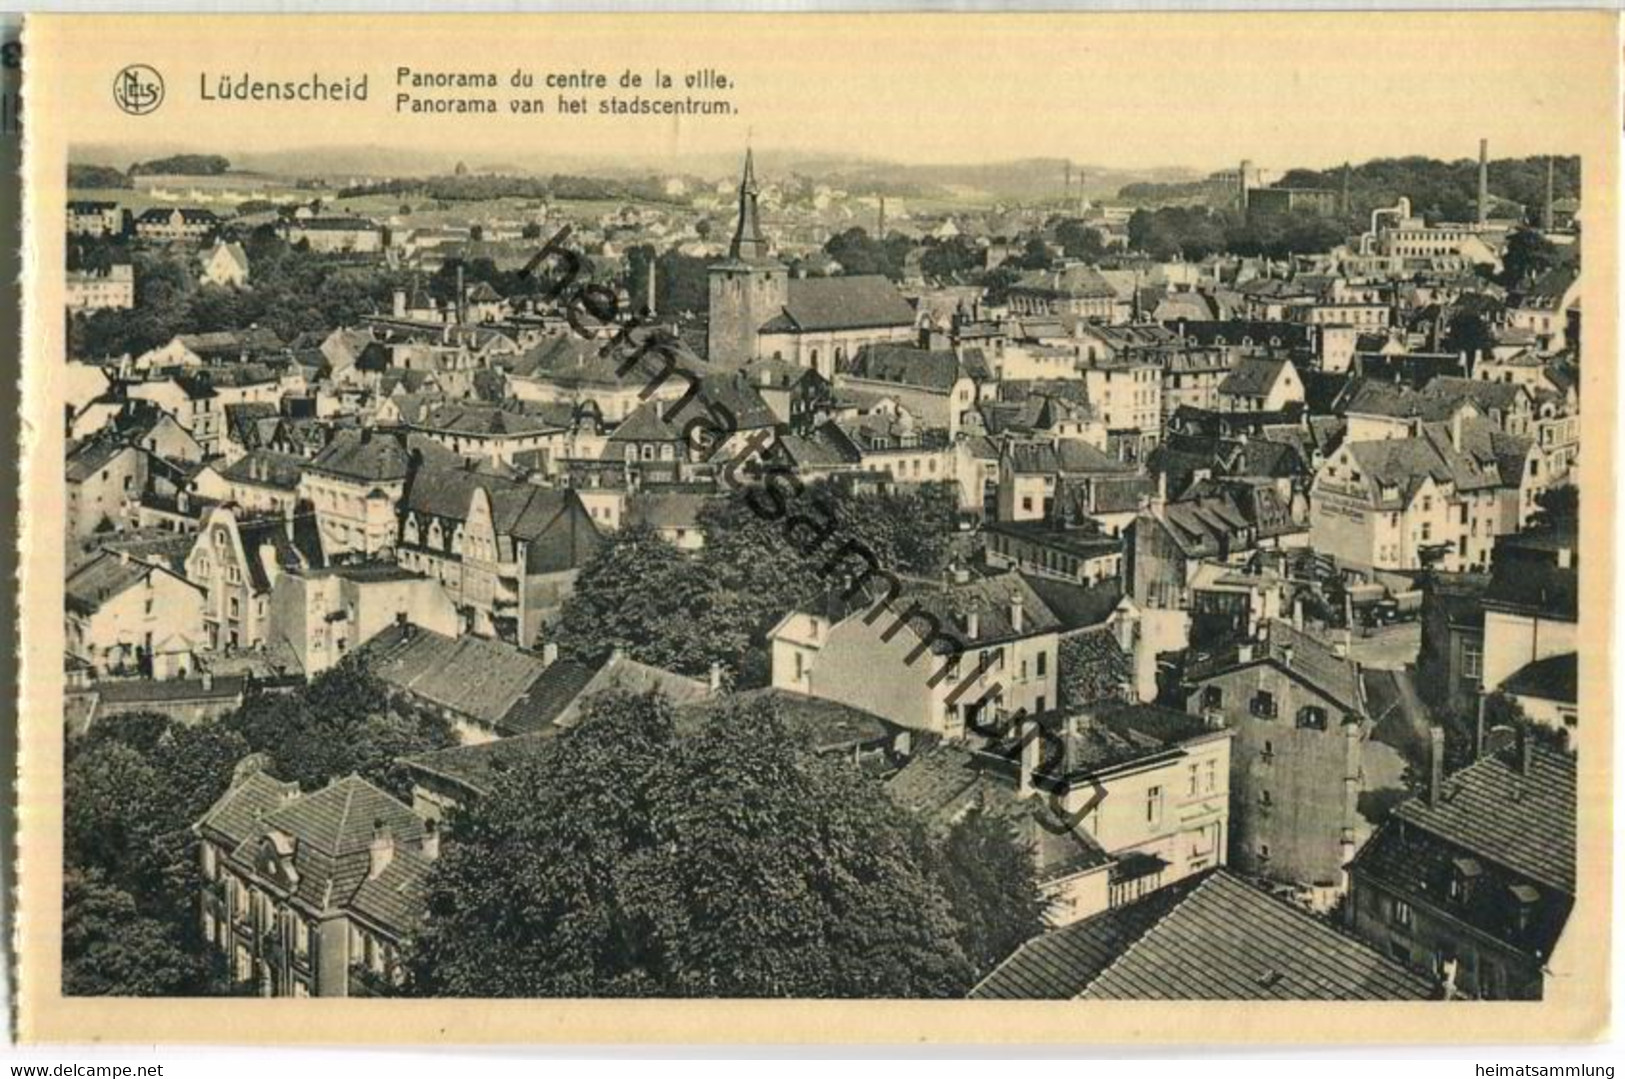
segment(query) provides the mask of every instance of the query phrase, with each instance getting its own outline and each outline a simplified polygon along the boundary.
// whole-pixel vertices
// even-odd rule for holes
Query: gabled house
[[[240,764],[232,785],[192,828],[199,838],[200,935],[231,982],[254,995],[277,997],[337,997],[383,995],[402,981],[402,949],[425,912],[425,878],[440,849],[438,824],[421,821],[409,808],[356,774],[309,793]]]
[[[90,676],[135,675],[158,679],[184,677],[191,669],[194,654],[203,646],[203,590],[162,564],[135,559],[126,554],[101,552],[69,575],[65,582],[66,653],[84,663]]]
[[[1262,639],[1243,639],[1187,667],[1187,710],[1212,726],[1233,730],[1230,862],[1240,870],[1299,888],[1319,909],[1326,909],[1347,889],[1344,867],[1380,823],[1384,802],[1403,792],[1407,758],[1403,748],[1416,745],[1416,732],[1407,729],[1403,713],[1379,730],[1366,677],[1339,646],[1331,646],[1279,619],[1266,624]]]
[[[201,271],[201,282],[222,287],[238,288],[248,285],[250,268],[248,258],[241,244],[236,242],[217,241],[210,249],[200,255]]]
[[[1293,404],[1301,404],[1304,400],[1304,386],[1295,366],[1289,358],[1242,357],[1217,387],[1218,408],[1225,411],[1278,412]]]
[[[228,503],[213,508],[204,517],[185,563],[186,578],[204,591],[203,628],[207,649],[229,652],[263,646],[271,641],[270,599],[273,587],[284,572],[323,566],[327,562],[313,513],[250,515]]]
[[[1425,795],[1398,804],[1391,819],[1351,864],[1352,895],[1345,912],[1352,932],[1398,961],[1443,981],[1456,993],[1485,1000],[1541,1000],[1548,980],[1568,973],[1559,947],[1577,894],[1577,780],[1575,757],[1525,740],[1487,754],[1447,777],[1437,755]]]

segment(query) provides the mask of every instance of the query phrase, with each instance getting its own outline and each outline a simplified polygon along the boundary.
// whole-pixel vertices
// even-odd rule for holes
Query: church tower
[[[760,225],[757,188],[752,152],[747,150],[739,193],[738,218],[727,260],[709,267],[708,359],[714,364],[736,368],[756,358],[758,329],[781,312],[788,298],[788,269],[772,257]]]

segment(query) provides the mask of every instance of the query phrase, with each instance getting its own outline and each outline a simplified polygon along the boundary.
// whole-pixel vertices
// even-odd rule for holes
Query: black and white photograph
[[[662,23],[573,52],[491,20],[481,47],[403,18],[362,50],[357,22],[254,50],[233,21],[50,23],[58,47],[105,33],[119,46],[42,59],[42,95],[74,103],[28,225],[50,287],[29,363],[48,366],[52,408],[34,411],[59,497],[25,523],[61,562],[61,622],[37,581],[28,617],[61,631],[60,715],[30,719],[60,743],[60,984],[64,1002],[128,998],[367,998],[1045,1001],[1158,1003],[1189,1002],[1413,1004],[1438,1039],[1481,1003],[1572,998],[1607,960],[1607,910],[1583,920],[1613,842],[1608,819],[1581,820],[1582,763],[1612,775],[1606,668],[1611,597],[1607,549],[1581,545],[1581,479],[1612,484],[1609,432],[1582,442],[1581,397],[1611,392],[1614,356],[1592,349],[1590,232],[1613,227],[1613,157],[1564,106],[1564,42],[1611,23],[1552,21],[1482,38],[1481,77],[1464,85],[1421,41],[1360,72],[1405,25],[1305,22],[1237,23],[1228,59],[1168,63],[1194,36],[1180,23],[856,20],[847,56],[816,22]],[[1613,514],[1607,485],[1585,514]]]

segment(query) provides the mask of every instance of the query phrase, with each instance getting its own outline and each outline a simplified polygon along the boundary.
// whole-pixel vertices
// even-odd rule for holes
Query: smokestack
[[[1547,156],[1547,169],[1545,199],[1542,217],[1542,231],[1551,232],[1554,226],[1554,181],[1555,157]]]
[[[1351,213],[1351,165],[1346,160],[1343,170],[1342,198],[1341,202],[1342,212],[1345,217]]]
[[[466,324],[466,303],[467,295],[464,277],[464,268],[460,262],[456,270],[456,295],[455,318],[458,325]]]
[[[876,237],[877,241],[884,241],[886,233],[886,205],[884,195],[879,196],[877,223],[877,233]]]
[[[1488,190],[1488,140],[1481,137],[1479,151],[1478,194],[1477,221],[1481,229],[1487,224],[1489,191]]]
[[[1244,211],[1247,209],[1250,180],[1250,173],[1252,169],[1252,161],[1244,158],[1240,163],[1240,169],[1238,183],[1240,209]]]
[[[1429,730],[1430,745],[1429,750],[1429,782],[1426,803],[1430,806],[1439,806],[1441,799],[1444,756],[1444,728],[1439,725],[1432,725]]]
[[[424,821],[424,829],[421,844],[421,853],[423,858],[428,861],[433,861],[438,858],[440,850],[440,836],[439,823],[434,817]]]
[[[650,316],[656,315],[657,307],[656,298],[657,294],[656,287],[657,259],[651,256],[648,266],[647,295],[646,307]]]

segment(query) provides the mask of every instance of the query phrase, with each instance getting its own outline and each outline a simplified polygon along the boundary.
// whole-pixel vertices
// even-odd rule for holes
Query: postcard
[[[1615,13],[43,16],[26,19],[19,886],[20,1037],[35,1042],[1509,1043],[1597,1039],[1610,1011],[1612,501],[1620,87]]]

